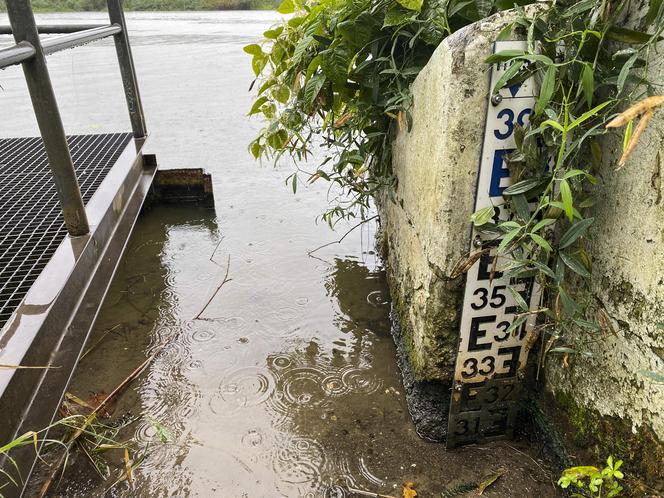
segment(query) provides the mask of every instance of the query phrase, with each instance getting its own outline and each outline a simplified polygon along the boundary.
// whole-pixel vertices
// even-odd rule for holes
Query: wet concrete
[[[401,483],[412,480],[421,497],[438,496],[448,486],[476,481],[502,466],[508,472],[483,494],[490,497],[557,496],[545,464],[525,442],[498,443],[446,452],[442,445],[420,439],[408,413],[390,327],[389,304],[381,264],[373,250],[374,225],[363,226],[343,241],[308,256],[307,251],[341,236],[346,226],[335,233],[313,221],[326,205],[327,187],[319,182],[293,195],[282,183],[290,167],[255,164],[245,147],[261,124],[246,118],[252,69],[240,46],[254,40],[275,18],[273,13],[202,13],[132,14],[128,16],[149,127],[154,131],[149,146],[164,167],[204,167],[213,174],[217,211],[157,206],[140,218],[89,342],[98,345],[81,361],[69,390],[82,398],[110,391],[154,350],[166,346],[150,367],[117,402],[115,416],[129,412],[139,418],[123,435],[151,445],[148,457],[136,471],[133,486],[122,484],[105,494],[107,488],[81,458],[74,462],[52,496],[203,497],[347,497],[346,486],[399,496]],[[104,43],[55,56],[50,63],[69,133],[128,126],[120,83],[112,62],[113,46]],[[18,75],[8,72],[1,75],[3,106],[29,110]],[[22,134],[33,125],[32,117],[21,114],[12,127],[1,122],[3,132]],[[173,435],[172,442],[161,444],[149,416],[163,424]],[[45,17],[49,20],[97,22],[99,14]],[[193,320],[227,273],[230,278],[198,320]],[[85,64],[94,64],[95,74],[84,72]],[[121,454],[109,456],[120,464]]]

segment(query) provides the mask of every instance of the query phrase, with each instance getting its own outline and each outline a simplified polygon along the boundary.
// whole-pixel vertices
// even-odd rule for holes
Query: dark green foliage
[[[562,0],[533,16],[523,12],[515,25],[527,33],[527,50],[508,51],[492,55],[487,62],[505,61],[511,64],[509,74],[497,86],[534,76],[540,83],[540,94],[529,124],[516,132],[517,152],[507,159],[515,184],[503,192],[511,212],[510,219],[495,224],[478,211],[473,218],[487,221],[483,224],[475,222],[488,236],[497,231],[502,234],[499,252],[509,262],[504,272],[510,279],[535,275],[549,297],[549,306],[537,310],[548,318],[541,327],[543,340],[547,334],[553,339],[541,350],[546,353],[554,344],[553,338],[570,345],[568,332],[579,327],[592,332],[600,329],[586,302],[577,302],[579,289],[587,285],[591,277],[592,261],[587,249],[587,237],[594,218],[587,216],[595,204],[594,187],[601,180],[602,148],[597,139],[609,132],[605,125],[623,108],[650,95],[661,93],[659,83],[646,80],[650,53],[664,29],[664,8],[660,0],[653,0],[648,17],[643,21],[639,31],[622,27],[628,1]],[[566,354],[577,353],[576,349],[560,347],[549,350]],[[627,130],[626,148],[631,132],[631,124]]]
[[[252,155],[278,158],[287,153],[298,162],[310,159],[316,149],[323,148],[323,156],[316,170],[307,172],[298,169],[286,180],[294,182],[300,173],[313,182],[321,178],[335,185],[332,206],[322,217],[331,224],[338,219],[364,215],[372,197],[379,190],[394,183],[391,167],[390,144],[397,130],[410,126],[412,97],[408,88],[440,42],[452,32],[491,13],[513,6],[513,1],[497,0],[477,1],[457,0],[353,0],[301,2],[297,0],[285,0],[278,10],[294,16],[266,33],[264,43],[247,46],[244,50],[252,55],[258,96],[249,114],[262,114],[268,121],[267,126],[250,146]]]

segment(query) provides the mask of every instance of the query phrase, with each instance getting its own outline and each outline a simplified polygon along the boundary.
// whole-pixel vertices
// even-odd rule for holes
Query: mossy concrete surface
[[[564,440],[570,443],[570,454],[583,455],[573,447],[591,449],[598,460],[578,463],[599,464],[610,454],[632,462],[626,466],[654,483],[664,475],[664,385],[649,373],[664,375],[664,162],[664,109],[659,109],[623,170],[615,169],[622,150],[621,130],[602,141],[603,160],[597,194],[598,202],[590,215],[596,219],[586,242],[594,264],[590,291],[570,289],[579,300],[589,303],[588,319],[600,318],[606,326],[598,334],[580,330],[562,340],[585,354],[571,355],[565,363],[560,356],[548,355],[544,369],[545,388],[551,396],[548,412],[562,421],[567,418]],[[391,291],[404,342],[416,380],[450,382],[456,353],[464,278],[450,278],[454,264],[470,250],[470,226],[489,90],[488,67],[485,63],[495,37],[510,18],[507,12],[468,27],[444,40],[414,84],[413,130],[400,132],[395,144],[393,167],[398,183],[395,193],[378,199]],[[650,53],[660,61],[651,65],[650,82],[664,82],[664,67],[660,64],[664,43]],[[634,2],[625,26],[637,26],[647,2]]]
[[[412,130],[401,130],[393,148],[393,169],[398,182],[396,191],[379,199],[379,210],[383,231],[383,242],[387,255],[389,280],[395,306],[417,380],[449,382],[453,376],[463,295],[464,277],[450,278],[456,262],[470,251],[470,231],[469,219],[474,209],[474,200],[489,91],[489,68],[484,61],[491,53],[496,34],[513,18],[511,13],[502,13],[462,29],[449,37],[440,45],[413,84],[414,103]]]
[[[580,297],[590,303],[589,317],[604,315],[604,331],[594,334],[579,329],[569,341],[585,353],[571,357],[568,366],[552,355],[546,363],[546,376],[548,388],[562,406],[576,432],[574,439],[584,447],[594,448],[597,455],[624,457],[642,477],[659,482],[660,490],[664,477],[664,385],[651,374],[664,375],[664,204],[662,188],[662,161],[664,157],[664,110],[659,109],[623,169],[617,170],[616,165],[622,151],[622,137],[616,134],[602,141],[603,157],[597,203],[591,214],[595,219],[588,242],[588,247],[593,260],[591,291]],[[650,81],[664,82],[664,67],[661,63],[664,42],[652,54]],[[635,3],[625,22],[626,26],[637,27],[647,2]]]

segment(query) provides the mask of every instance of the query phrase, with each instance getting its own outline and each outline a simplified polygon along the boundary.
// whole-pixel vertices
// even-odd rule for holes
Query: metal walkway
[[[30,0],[4,0],[11,26],[0,26],[0,34],[13,34],[14,43],[0,48],[0,70],[16,64],[22,66],[41,138],[0,138],[0,446],[28,431],[47,427],[55,417],[64,391],[93,324],[139,212],[151,187],[157,167],[155,156],[144,154],[142,148],[148,135],[121,0],[106,0],[109,25],[36,25]],[[109,37],[114,40],[132,133],[66,136],[45,56]],[[0,453],[0,487],[5,498],[20,497],[36,459],[35,448],[19,448],[10,456]],[[10,473],[22,468],[23,481]],[[56,34],[60,36],[41,38],[39,34]]]
[[[0,242],[0,330],[5,325],[67,234],[45,148],[41,138],[0,139]],[[115,133],[111,134],[69,136],[67,139],[84,203],[88,202],[132,138],[132,133]]]

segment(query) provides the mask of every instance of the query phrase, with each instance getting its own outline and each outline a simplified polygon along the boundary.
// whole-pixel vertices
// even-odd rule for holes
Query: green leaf
[[[268,57],[262,54],[260,55],[254,55],[252,61],[252,68],[256,76],[259,76],[262,71],[266,65],[268,61]]]
[[[638,57],[638,52],[630,57],[624,64],[619,74],[616,84],[617,90],[620,95],[624,87],[626,81],[632,68]]]
[[[503,251],[509,244],[521,231],[523,227],[519,227],[512,230],[505,235],[502,240],[498,247],[497,252],[502,253]]]
[[[290,14],[295,12],[295,5],[293,1],[291,0],[284,0],[279,6],[276,11],[282,14]]]
[[[662,0],[650,0],[649,7],[646,17],[647,23],[653,23],[663,10],[664,5]]]
[[[555,90],[557,69],[554,65],[548,67],[542,82],[540,93],[535,106],[535,116],[540,115],[548,105]]]
[[[250,151],[252,155],[255,159],[257,159],[261,156],[262,148],[258,140],[254,140],[250,145]]]
[[[320,64],[325,76],[333,82],[342,84],[346,82],[348,77],[348,69],[349,61],[348,52],[344,46],[339,46],[335,48],[323,51],[320,53],[321,59]]]
[[[420,12],[423,4],[423,0],[397,0],[398,3],[407,9],[418,12]]]
[[[533,240],[538,245],[548,252],[552,252],[552,248],[550,244],[542,237],[541,236],[534,233],[529,233],[529,235]]]
[[[554,219],[546,218],[540,221],[533,227],[532,232],[537,232],[543,228],[556,222],[556,220]]]
[[[488,206],[477,211],[471,216],[471,220],[475,226],[481,226],[485,224],[491,220],[495,212],[494,207],[492,206]]]
[[[277,39],[281,33],[282,33],[284,28],[283,26],[279,26],[279,27],[265,31],[263,34],[264,37],[268,39]]]
[[[409,21],[413,18],[415,14],[412,10],[408,10],[401,7],[397,5],[395,5],[386,12],[383,25],[384,27],[397,26]]]
[[[498,35],[496,39],[498,41],[503,41],[510,40],[512,37],[513,27],[514,27],[513,23],[510,23],[503,28]]]
[[[524,299],[520,293],[510,285],[508,289],[512,295],[520,309],[525,312],[529,311],[529,306]],[[522,317],[525,318],[527,317]]]
[[[299,40],[295,47],[291,58],[291,62],[295,65],[299,64],[310,47],[312,47],[315,41],[312,36],[305,36]]]
[[[569,125],[568,130],[571,130],[594,116],[601,110],[605,107],[614,102],[610,100],[604,102],[584,113],[576,119]]]
[[[633,131],[633,120],[630,120],[627,124],[626,126],[624,135],[623,140],[623,152],[626,150],[631,139]]]
[[[594,332],[598,332],[602,329],[601,328],[597,323],[579,319],[576,319],[572,321],[577,325],[583,328],[590,330]]]
[[[243,51],[251,55],[263,55],[263,51],[260,45],[254,43],[243,47]]]
[[[290,92],[289,88],[285,85],[278,85],[272,90],[272,94],[276,100],[282,104],[286,104],[288,101],[290,96]]]
[[[304,102],[307,107],[312,107],[326,80],[324,74],[317,74],[312,77],[306,84],[304,90]]]
[[[571,189],[566,179],[562,179],[559,184],[560,192],[564,210],[569,220],[573,220],[574,215],[574,211],[573,200]]]
[[[523,59],[514,61],[497,82],[493,89],[493,94],[497,93],[520,71],[524,63]]]
[[[529,179],[523,180],[505,189],[503,192],[504,195],[515,195],[527,192],[536,187],[542,184],[543,180],[536,178]]]
[[[590,64],[584,64],[581,79],[581,85],[588,107],[591,107],[592,105],[594,90],[594,70]]]
[[[527,315],[522,315],[515,319],[506,330],[505,333],[509,335],[511,334],[521,326],[527,321],[528,317]],[[527,309],[523,310],[527,312]]]
[[[259,113],[260,111],[261,106],[269,100],[266,96],[262,96],[257,99],[252,106],[248,114],[250,116]]]
[[[643,32],[615,26],[611,26],[607,32],[606,37],[611,40],[629,44],[643,44],[649,42],[653,35]],[[662,38],[659,36],[658,40]]]
[[[376,32],[380,27],[374,15],[365,12],[357,16],[341,22],[337,26],[337,28],[347,42],[351,45],[360,48],[364,47],[378,36]],[[416,14],[400,9],[405,12],[409,12],[410,17]],[[393,10],[397,10],[396,6]]]
[[[493,0],[475,0],[475,4],[479,15],[482,19],[483,18],[487,17],[490,13],[492,9],[493,5]]]
[[[564,132],[564,129],[562,125],[556,121],[552,119],[548,119],[546,120],[540,124],[540,128],[543,129],[547,127],[552,127],[561,132]]]
[[[511,207],[517,216],[521,221],[526,222],[530,219],[531,215],[530,211],[530,207],[525,195],[522,194],[513,195],[510,199]]]
[[[590,278],[591,275],[581,261],[573,255],[567,254],[563,252],[560,252],[559,255],[564,264],[576,273],[586,278]]]
[[[509,50],[504,50],[493,54],[484,61],[489,64],[497,62],[501,62],[506,61],[525,54],[525,51],[520,49],[507,49]]]
[[[305,77],[305,81],[308,81],[311,77],[318,69],[320,66],[321,57],[319,53],[311,60],[307,68],[306,76]]]
[[[281,150],[285,146],[288,141],[288,135],[287,131],[283,129],[279,129],[279,130],[272,134],[267,137],[268,144],[272,149],[277,150]]]
[[[568,247],[573,243],[586,232],[590,225],[594,222],[594,218],[587,218],[573,224],[563,235],[560,239],[559,244],[559,249],[564,249]]]

